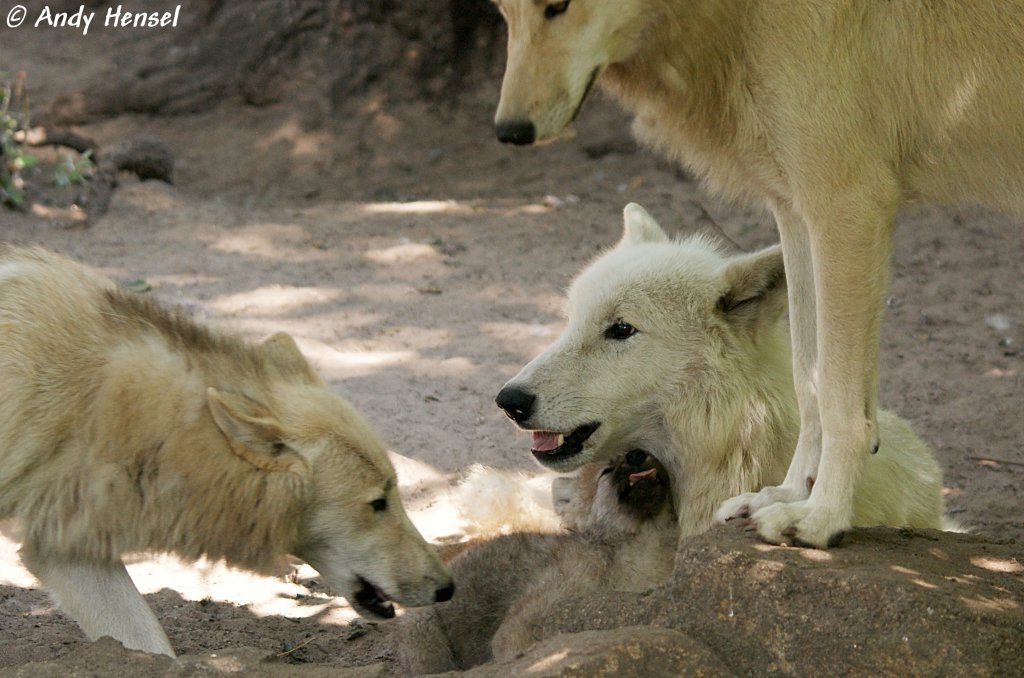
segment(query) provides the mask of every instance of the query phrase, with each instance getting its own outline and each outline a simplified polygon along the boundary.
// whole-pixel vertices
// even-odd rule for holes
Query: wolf
[[[140,296],[121,290],[97,272],[45,250],[0,246],[0,493],[0,519],[16,519],[23,562],[92,640],[108,634],[133,649],[174,656],[168,637],[126,572],[121,555],[131,552],[165,551],[190,561],[205,557],[250,570],[268,571],[287,553],[305,560],[361,614],[374,620],[394,617],[393,601],[415,607],[449,599],[453,592],[451,574],[408,519],[398,495],[396,475],[384,447],[365,419],[345,400],[329,391],[288,334],[278,333],[258,345],[205,328]]]
[[[631,450],[608,461],[586,465],[576,477],[563,479],[571,485],[571,497],[561,511],[564,529],[560,533],[517,531],[474,544],[450,563],[460,593],[452,602],[407,612],[396,629],[395,645],[402,674],[411,676],[466,669],[495,659],[501,661],[515,657],[543,638],[543,625],[551,610],[588,592],[612,590],[642,592],[665,581],[671,573],[677,539],[670,478],[662,463],[642,449]]]
[[[567,294],[568,324],[561,336],[502,387],[495,401],[519,427],[532,432],[532,454],[543,465],[560,473],[637,448],[649,451],[666,466],[673,485],[680,537],[699,534],[712,525],[721,504],[730,497],[745,496],[784,479],[800,429],[785,313],[787,289],[782,252],[778,245],[750,254],[727,256],[718,244],[704,234],[673,242],[647,211],[633,203],[624,209],[624,233],[618,244],[598,257],[574,279]],[[883,435],[880,451],[870,458],[854,492],[853,526],[945,527],[941,472],[932,454],[904,420],[882,410],[879,419]]]
[[[788,278],[795,383],[801,426],[792,461],[782,481],[722,506],[727,515],[752,515],[763,538],[774,543],[795,542],[825,547],[851,525],[855,488],[868,456],[879,448],[878,391],[879,339],[896,211],[907,202],[973,202],[1017,212],[1024,208],[1024,54],[1024,4],[1018,0],[941,0],[931,3],[817,0],[495,0],[508,24],[508,58],[494,124],[500,141],[525,145],[554,137],[574,119],[595,82],[605,86],[635,117],[634,132],[640,140],[687,166],[718,194],[766,206],[777,220]]]

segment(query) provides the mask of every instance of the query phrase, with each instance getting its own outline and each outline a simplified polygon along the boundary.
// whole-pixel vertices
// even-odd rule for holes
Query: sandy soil
[[[581,116],[577,138],[537,149],[508,149],[494,141],[489,122],[498,82],[479,82],[456,111],[418,103],[378,109],[357,119],[311,123],[301,109],[284,104],[258,110],[229,100],[208,114],[164,119],[124,116],[78,129],[103,146],[141,133],[158,137],[171,147],[177,160],[174,186],[125,178],[106,217],[86,229],[57,214],[56,218],[0,210],[0,241],[41,244],[101,268],[120,281],[145,281],[156,297],[257,339],[279,329],[292,333],[325,378],[366,412],[391,447],[411,460],[400,470],[418,523],[432,539],[458,534],[459,525],[442,491],[474,462],[535,472],[525,437],[514,430],[491,402],[501,384],[557,335],[561,327],[561,293],[576,270],[619,236],[622,207],[631,200],[645,205],[670,231],[718,230],[745,249],[775,242],[775,228],[760,211],[721,205],[694,183],[630,141],[627,120],[608,102],[595,98]],[[908,418],[933,447],[945,471],[949,512],[983,538],[1024,540],[1024,306],[1024,240],[1019,219],[970,208],[918,207],[901,216],[883,342],[882,404]],[[195,567],[160,559],[137,562],[131,570],[181,653],[202,654],[237,645],[256,646],[290,661],[357,665],[390,660],[385,630],[355,622],[343,601],[331,599],[308,568],[282,578],[255,578],[211,564]],[[0,544],[0,670],[82,653],[86,644],[79,630],[51,604],[17,560],[14,544]],[[135,54],[123,36],[97,31],[86,39],[46,40],[38,33],[0,29],[3,70],[26,70],[31,100],[42,102],[129,62]]]

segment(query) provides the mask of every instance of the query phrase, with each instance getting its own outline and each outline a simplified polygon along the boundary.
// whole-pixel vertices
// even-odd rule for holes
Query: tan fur
[[[671,572],[676,542],[675,520],[665,468],[652,459],[647,465],[656,465],[664,485],[647,487],[644,497],[618,496],[629,470],[621,459],[586,467],[577,478],[572,479],[574,495],[565,521],[570,533],[515,532],[473,545],[451,563],[460,594],[449,603],[407,613],[396,631],[395,645],[403,675],[414,676],[468,668],[495,659],[500,661],[517,656],[544,637],[544,621],[551,611],[591,591],[645,591],[662,582]],[[639,506],[647,511],[641,516],[630,510]]]
[[[354,599],[363,577],[395,600],[411,605],[432,604],[436,591],[451,584],[446,570],[406,517],[398,497],[395,473],[378,438],[351,405],[326,389],[287,334],[277,334],[258,346],[208,330],[141,297],[120,290],[93,271],[46,251],[0,247],[0,436],[0,518],[18,518],[23,561],[56,595],[92,638],[109,633],[130,647],[172,654],[168,641],[123,570],[121,554],[144,551],[172,552],[185,559],[212,558],[253,570],[268,570],[286,553],[304,558],[363,613],[374,614]],[[387,510],[376,512],[369,503],[385,498]],[[108,596],[104,584],[120,592]]]
[[[786,479],[748,502],[763,538],[776,542],[796,540],[821,547],[852,523],[854,487],[879,433],[877,419],[878,345],[895,213],[909,201],[973,201],[1013,211],[1024,207],[1024,78],[1024,5],[1018,0],[937,0],[930,2],[859,0],[574,0],[566,6],[535,0],[496,0],[509,25],[508,63],[496,117],[500,137],[519,144],[554,137],[572,120],[593,77],[635,114],[635,132],[642,141],[690,167],[717,193],[766,205],[778,221],[788,277],[796,391],[801,413],[801,433]]]
[[[641,447],[665,463],[673,479],[680,535],[700,534],[713,524],[720,504],[739,494],[736,513],[747,513],[752,493],[784,479],[800,429],[786,324],[786,279],[780,248],[774,247],[750,254],[727,256],[710,238],[699,236],[673,242],[647,212],[633,203],[624,210],[624,235],[617,245],[592,261],[574,280],[568,292],[568,323],[561,335],[504,386],[496,402],[505,403],[509,393],[529,394],[532,403],[516,422],[526,430],[559,432],[567,437],[582,425],[597,424],[596,430],[573,452],[533,452],[537,460],[548,468],[564,472]],[[856,487],[852,524],[858,526],[889,525],[940,528],[944,523],[941,472],[930,451],[905,421],[883,410],[880,417],[882,448],[868,461]],[[607,329],[622,322],[636,331],[624,339],[609,338]]]

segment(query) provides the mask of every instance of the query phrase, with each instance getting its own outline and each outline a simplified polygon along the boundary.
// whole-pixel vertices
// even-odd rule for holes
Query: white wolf
[[[778,223],[788,276],[796,392],[802,424],[791,466],[780,485],[729,503],[725,512],[752,514],[763,537],[773,542],[796,540],[822,547],[852,523],[854,490],[868,454],[878,446],[877,396],[879,338],[895,214],[906,201],[972,201],[1020,212],[1024,204],[1024,4],[1019,0],[937,0],[932,2],[857,0],[496,0],[509,26],[508,60],[495,122],[500,140],[524,145],[556,136],[576,115],[593,83],[605,84],[636,117],[634,129],[641,140],[688,165],[718,192],[767,206]]]
[[[391,599],[416,607],[452,597],[451,575],[406,516],[398,495],[396,475],[382,444],[353,406],[327,389],[287,334],[277,334],[258,346],[212,332],[145,299],[120,290],[99,274],[53,253],[0,246],[0,519],[16,518],[23,561],[92,639],[109,634],[129,648],[174,655],[166,634],[125,571],[121,554],[143,551],[171,552],[190,560],[204,556],[253,570],[268,570],[286,553],[305,559],[362,614],[378,619],[395,616]]]
[[[696,236],[674,243],[641,206],[626,206],[624,235],[618,245],[602,255],[579,274],[568,291],[568,326],[560,337],[504,386],[495,400],[519,426],[533,432],[533,454],[544,466],[563,472],[640,447],[662,460],[672,479],[681,536],[703,533],[713,522],[722,501],[782,481],[800,429],[792,376],[788,335],[783,316],[786,306],[786,280],[779,246],[751,254],[728,257],[708,237]],[[904,421],[884,411],[880,413],[881,448],[868,462],[855,492],[853,526],[943,527],[942,473],[929,450]]]

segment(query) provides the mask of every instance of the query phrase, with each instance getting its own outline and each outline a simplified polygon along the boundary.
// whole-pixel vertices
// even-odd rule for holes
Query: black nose
[[[510,143],[516,145],[531,145],[536,139],[536,130],[532,122],[526,121],[514,121],[510,122],[500,122],[495,125],[497,137],[502,143]]]
[[[444,602],[449,600],[453,597],[455,590],[455,586],[453,582],[443,588],[437,589],[435,593],[435,602]]]
[[[514,422],[521,423],[530,417],[535,400],[535,396],[518,388],[507,386],[500,390],[495,400],[496,403]]]

